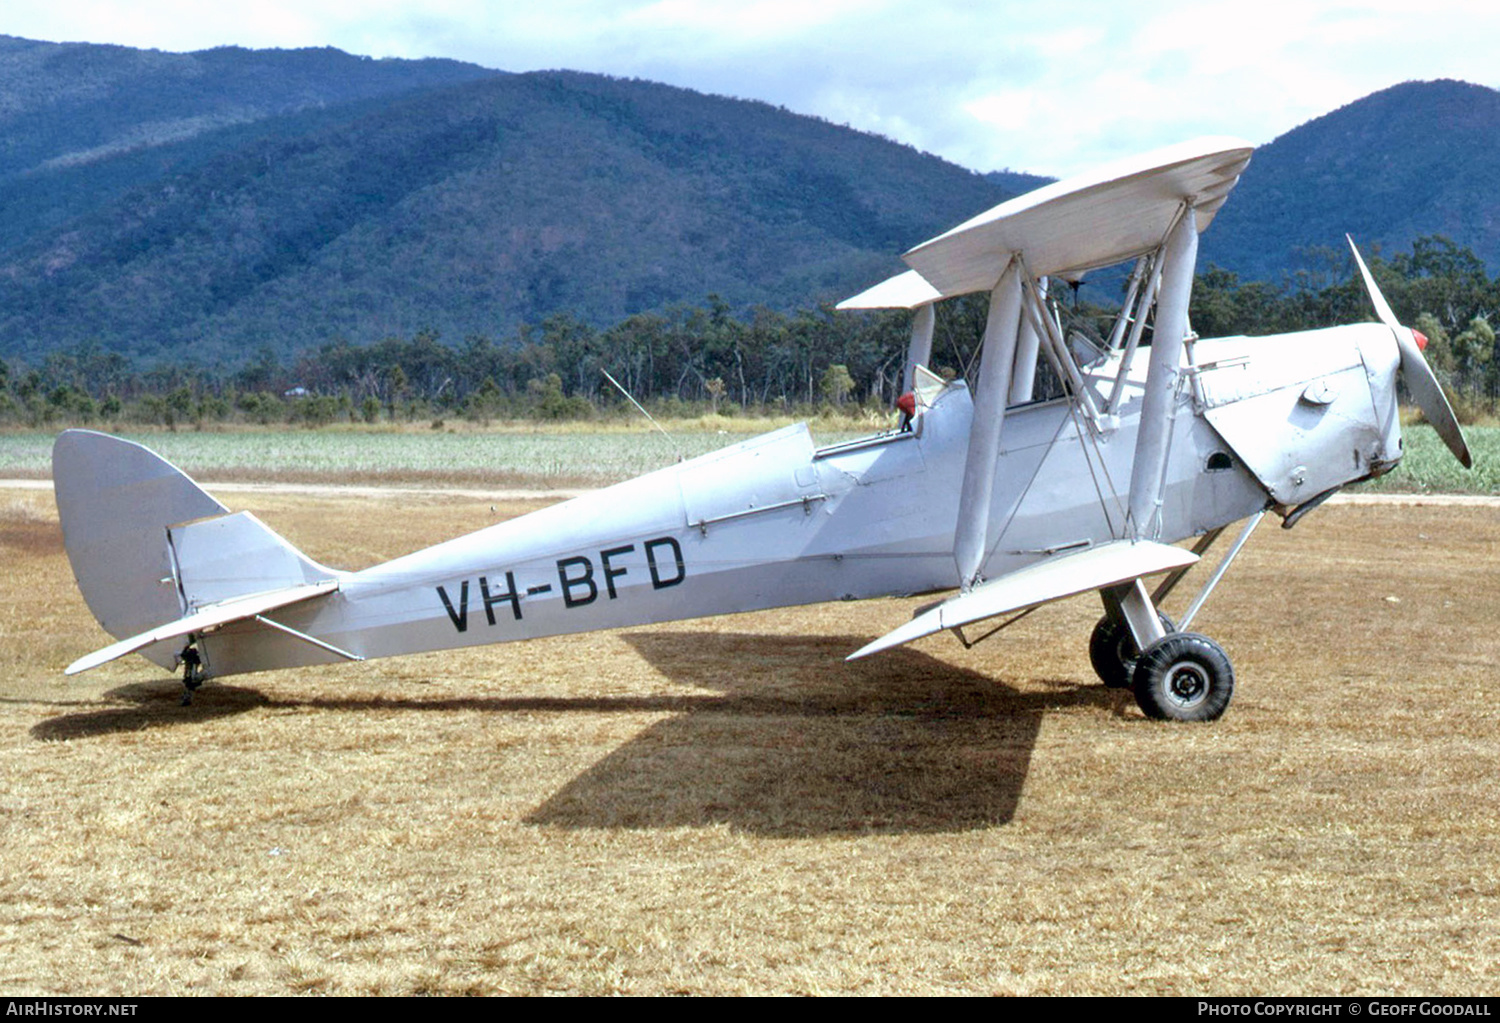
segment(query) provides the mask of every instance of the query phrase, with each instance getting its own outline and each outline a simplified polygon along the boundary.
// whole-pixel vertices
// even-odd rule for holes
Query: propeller
[[[1472,458],[1458,421],[1435,375],[1421,353],[1427,339],[1400,324],[1380,290],[1350,236],[1346,235],[1370,298],[1380,321],[1392,331],[1398,344],[1402,377],[1426,419],[1436,430],[1449,449],[1465,468],[1472,468]]]

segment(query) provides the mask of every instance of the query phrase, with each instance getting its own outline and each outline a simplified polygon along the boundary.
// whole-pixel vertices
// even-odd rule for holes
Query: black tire
[[[1233,695],[1234,675],[1228,656],[1220,646],[1206,636],[1193,633],[1173,633],[1147,648],[1136,664],[1132,686],[1138,703],[1148,717],[1181,721],[1210,721],[1219,718],[1227,708]]]
[[[1089,641],[1089,656],[1094,670],[1106,687],[1123,689],[1132,687],[1139,652],[1131,632],[1123,621],[1117,622],[1106,614],[1096,625]],[[1170,636],[1175,630],[1175,624],[1165,614],[1158,614],[1163,627]]]

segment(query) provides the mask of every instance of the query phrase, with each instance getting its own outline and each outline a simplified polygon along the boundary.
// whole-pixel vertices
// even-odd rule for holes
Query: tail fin
[[[121,642],[115,655],[136,651],[165,668],[175,667],[191,633],[337,588],[335,573],[313,562],[247,512],[232,513],[176,468],[142,445],[92,431],[70,430],[60,434],[53,448],[54,487],[67,553],[82,596],[102,627]],[[228,608],[241,605],[255,609],[225,616]],[[264,598],[245,605],[241,598],[262,594]],[[104,662],[93,657],[80,668]],[[220,609],[205,618],[204,609]]]

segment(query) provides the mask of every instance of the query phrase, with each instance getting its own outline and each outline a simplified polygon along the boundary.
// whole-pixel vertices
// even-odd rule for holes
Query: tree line
[[[1368,261],[1378,284],[1400,322],[1420,331],[1429,341],[1425,356],[1445,385],[1461,419],[1495,414],[1500,403],[1500,359],[1492,320],[1500,304],[1500,277],[1490,278],[1483,261],[1473,251],[1437,235],[1415,239],[1410,251]],[[1305,272],[1274,287],[1262,282],[1240,282],[1234,274],[1212,267],[1195,278],[1192,309],[1193,328],[1204,336],[1277,333],[1374,319],[1373,308],[1347,251],[1324,250],[1316,254],[1324,269]]]
[[[717,296],[703,303],[638,314],[601,329],[566,313],[554,314],[501,340],[474,334],[454,344],[430,330],[360,344],[341,339],[284,359],[267,346],[235,367],[196,363],[190,355],[142,368],[97,339],[52,352],[33,364],[21,359],[0,363],[0,423],[33,427],[77,423],[185,426],[224,422],[318,425],[436,420],[566,420],[623,414],[630,408],[622,389],[658,416],[805,414],[830,407],[888,412],[898,395],[911,318],[906,312],[836,313],[828,306],[788,313],[759,308],[738,316]],[[1416,239],[1410,252],[1371,260],[1372,269],[1398,317],[1430,338],[1427,357],[1447,385],[1462,418],[1494,413],[1500,397],[1500,359],[1490,318],[1500,302],[1500,278],[1491,278],[1474,252],[1440,236]],[[1373,311],[1348,257],[1328,252],[1324,269],[1273,283],[1240,281],[1234,274],[1211,265],[1194,280],[1192,326],[1202,336],[1270,334],[1373,319]],[[970,370],[986,316],[984,295],[939,304],[932,364],[942,374],[963,375]],[[1063,288],[1057,297],[1064,328],[1099,340],[1115,314],[1107,301],[1089,302]]]

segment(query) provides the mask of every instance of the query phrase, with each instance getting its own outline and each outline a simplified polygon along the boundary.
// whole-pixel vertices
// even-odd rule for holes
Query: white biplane
[[[67,430],[54,445],[54,483],[68,555],[86,603],[115,642],[67,667],[72,674],[133,652],[183,674],[187,692],[213,677],[851,598],[956,592],[849,656],[859,659],[933,633],[999,621],[1066,596],[1098,591],[1105,609],[1089,644],[1093,664],[1106,685],[1132,688],[1146,715],[1183,720],[1213,720],[1227,708],[1235,683],[1229,658],[1214,640],[1185,630],[1262,515],[1274,510],[1288,527],[1345,484],[1385,473],[1402,458],[1397,373],[1457,458],[1471,464],[1461,430],[1410,329],[1400,325],[1359,261],[1380,322],[1258,338],[1199,339],[1189,330],[1188,303],[1199,239],[1247,166],[1253,147],[1237,139],[1209,138],[1149,153],[1011,200],[906,253],[909,271],[844,302],[841,307],[914,309],[906,378],[917,405],[910,428],[816,449],[805,425],[792,426],[358,572],[338,571],[313,562],[247,512],[233,513],[148,449],[104,434]],[[1126,298],[1105,344],[1064,337],[1045,284],[1134,260]],[[976,291],[991,294],[976,381],[944,381],[927,372],[936,302]],[[1229,525],[1247,522],[1178,624],[1160,614],[1157,605]],[[1040,366],[1059,383],[1057,397],[1036,393]]]

